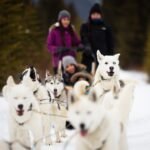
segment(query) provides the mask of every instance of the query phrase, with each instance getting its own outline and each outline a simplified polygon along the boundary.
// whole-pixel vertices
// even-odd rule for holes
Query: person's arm
[[[53,54],[55,54],[57,50],[58,47],[55,45],[55,34],[54,30],[50,30],[52,31],[49,31],[47,39],[47,45],[48,51],[52,53]]]
[[[74,43],[76,46],[80,46],[79,45],[81,42],[76,32],[74,30]]]
[[[86,47],[88,44],[88,46],[92,46],[90,44],[89,37],[89,33],[87,24],[82,24],[80,30],[80,34],[82,45],[83,43]]]
[[[111,55],[115,54],[114,53],[114,40],[112,31],[111,27],[107,27],[106,34],[107,45],[108,49],[108,53]]]

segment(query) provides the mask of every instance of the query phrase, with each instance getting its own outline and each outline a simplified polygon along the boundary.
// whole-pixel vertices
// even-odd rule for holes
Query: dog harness
[[[66,103],[66,110],[68,110],[68,90],[65,88],[64,88],[60,95],[56,97],[55,96],[56,99],[55,100],[57,103],[59,111],[61,109],[60,104],[62,103]],[[61,101],[59,99],[64,91],[65,91],[66,96],[67,98],[67,102]]]

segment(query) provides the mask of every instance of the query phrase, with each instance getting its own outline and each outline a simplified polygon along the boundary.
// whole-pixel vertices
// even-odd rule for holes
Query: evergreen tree
[[[44,61],[44,59],[41,59],[42,56],[46,58],[45,52],[42,51],[43,47],[43,32],[41,29],[41,24],[40,19],[37,12],[37,9],[31,5],[31,3],[27,1],[13,0],[1,0],[0,3],[0,57],[1,55],[0,64],[1,68],[0,81],[0,87],[4,84],[8,75],[15,75],[18,79],[18,77],[19,76],[15,74],[21,72],[27,65],[31,65],[31,64],[36,66],[38,63]]]
[[[148,75],[148,81],[150,84],[150,21],[149,23],[147,35],[146,46],[146,55],[145,62],[144,66],[146,71]]]
[[[121,54],[121,65],[123,68],[136,67],[141,67],[143,64],[143,62],[145,54],[145,45],[147,29],[148,17],[149,7],[148,9],[149,1],[147,0],[118,0],[110,1],[104,0],[104,11],[106,19],[113,25],[114,32],[116,39],[116,43],[117,47],[116,48]]]

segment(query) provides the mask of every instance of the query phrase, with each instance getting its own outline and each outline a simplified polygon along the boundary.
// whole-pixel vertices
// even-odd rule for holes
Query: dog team
[[[42,83],[35,67],[30,67],[24,70],[21,74],[20,82],[16,84],[12,76],[9,76],[2,91],[5,99],[9,105],[9,140],[0,140],[0,149],[5,150],[27,150],[29,149],[42,150],[42,144],[50,145],[54,143],[54,141],[58,143],[62,142],[62,138],[66,137],[66,121],[72,126],[74,131],[71,138],[67,136],[67,139],[64,143],[62,149],[67,150],[128,150],[128,147],[126,133],[127,133],[126,129],[130,112],[133,104],[133,95],[135,86],[135,82],[129,81],[121,80],[119,73],[120,72],[119,63],[119,54],[111,55],[102,55],[98,49],[97,56],[98,66],[91,83],[82,78],[80,78],[74,85],[69,87],[64,84],[64,79],[61,72],[55,75],[51,75],[49,71],[46,72],[44,83]],[[53,127],[55,132],[56,133],[50,134]]]

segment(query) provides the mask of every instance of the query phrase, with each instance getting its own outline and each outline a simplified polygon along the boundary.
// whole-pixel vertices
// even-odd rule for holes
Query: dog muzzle
[[[23,109],[20,109],[16,110],[16,112],[18,116],[22,116],[24,114],[24,110]]]
[[[86,129],[82,130],[80,130],[80,135],[84,137],[88,134],[88,130]]]

